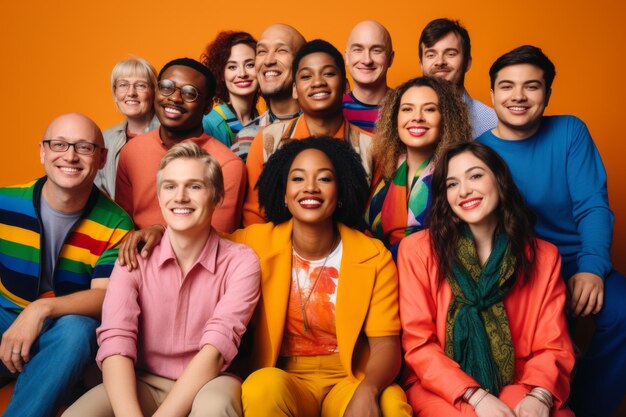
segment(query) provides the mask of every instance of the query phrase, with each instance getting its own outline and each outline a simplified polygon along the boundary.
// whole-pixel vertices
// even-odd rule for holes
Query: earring
[[[340,210],[341,209],[343,204],[342,203],[341,201],[338,201],[337,206]]]

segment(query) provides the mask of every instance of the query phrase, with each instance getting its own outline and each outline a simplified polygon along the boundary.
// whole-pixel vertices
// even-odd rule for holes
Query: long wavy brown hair
[[[535,257],[535,248],[533,227],[536,217],[527,205],[515,184],[511,174],[504,160],[493,150],[487,146],[476,142],[467,142],[448,148],[441,154],[434,171],[432,179],[432,193],[433,197],[430,214],[430,230],[432,246],[436,257],[441,281],[446,279],[450,272],[454,261],[458,261],[457,250],[457,243],[461,235],[464,223],[453,211],[447,199],[447,188],[446,183],[450,160],[456,156],[466,152],[470,153],[480,160],[493,172],[498,189],[499,203],[496,212],[498,219],[498,230],[506,235],[511,247],[511,253],[516,261],[517,270],[523,282],[529,277]]]
[[[373,150],[374,157],[385,178],[391,178],[396,170],[399,158],[406,153],[406,145],[400,140],[398,132],[398,114],[402,97],[411,87],[428,87],[434,90],[438,98],[438,105],[441,116],[441,135],[434,156],[435,161],[443,149],[458,143],[472,141],[472,133],[467,106],[463,102],[454,85],[445,80],[429,77],[417,77],[406,82],[395,89],[388,92],[382,109],[376,125],[376,137],[374,141]]]

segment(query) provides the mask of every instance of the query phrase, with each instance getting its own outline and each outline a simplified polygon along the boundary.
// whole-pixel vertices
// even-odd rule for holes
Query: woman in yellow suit
[[[368,184],[358,156],[347,143],[329,138],[312,138],[289,143],[269,159],[259,180],[259,199],[271,223],[254,225],[234,233],[231,239],[251,246],[260,258],[262,272],[261,297],[251,331],[253,335],[251,366],[253,372],[243,383],[242,394],[245,416],[410,416],[412,412],[400,387],[392,383],[400,368],[400,330],[396,266],[382,243],[357,231],[368,196]]]

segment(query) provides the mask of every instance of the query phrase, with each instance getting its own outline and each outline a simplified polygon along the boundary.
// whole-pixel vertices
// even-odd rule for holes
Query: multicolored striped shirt
[[[343,113],[345,118],[351,123],[368,132],[373,133],[375,129],[375,123],[379,115],[381,105],[373,105],[364,103],[355,98],[351,92],[343,95]]]
[[[41,194],[43,185],[48,178],[44,177],[27,184],[8,187],[0,187],[0,307],[12,310],[19,311],[41,296],[40,285],[42,269],[41,263],[44,258],[43,230],[40,212]],[[118,245],[133,228],[132,220],[123,210],[98,189],[94,186],[80,218],[66,238],[56,263],[53,279],[54,295],[59,296],[89,289],[92,279],[109,277],[118,253]]]

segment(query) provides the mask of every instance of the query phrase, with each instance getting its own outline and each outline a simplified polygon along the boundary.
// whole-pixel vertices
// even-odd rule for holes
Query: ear
[[[552,90],[551,88],[547,90],[545,100],[545,107],[547,107],[549,103],[549,101],[551,97]]]
[[[391,51],[389,58],[388,67],[389,69],[392,65],[395,57],[395,51]]]
[[[491,89],[490,90],[490,94],[492,105],[492,107],[496,108],[495,107],[495,101],[493,88]]]
[[[45,151],[43,142],[41,142],[39,143],[40,151],[40,161],[42,165],[44,164],[45,156]]]
[[[102,149],[100,152],[100,160],[99,169],[101,169],[105,166],[107,158],[108,153],[108,149],[106,148],[102,148]]]
[[[296,100],[298,99],[298,94],[296,88],[296,83],[294,82],[292,86],[292,98]]]
[[[468,72],[470,70],[472,63],[472,59],[471,56],[468,60],[467,65],[465,69],[465,72]]]

